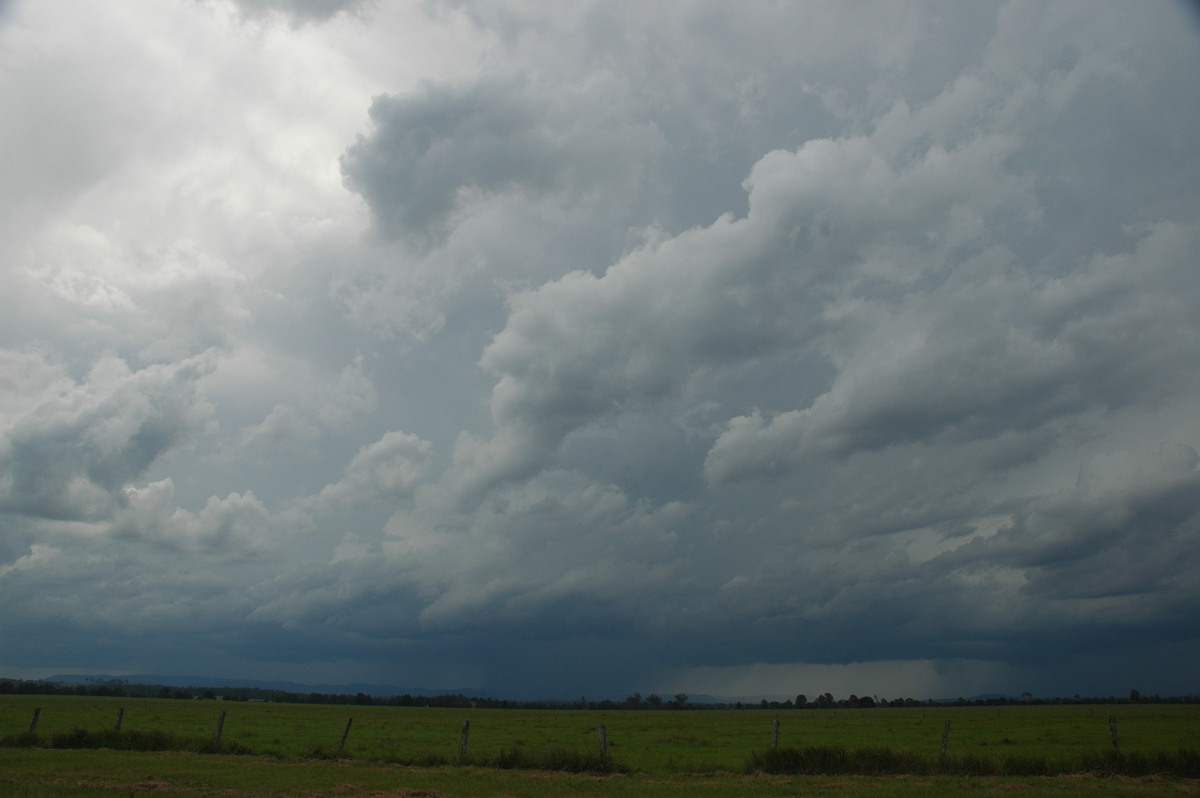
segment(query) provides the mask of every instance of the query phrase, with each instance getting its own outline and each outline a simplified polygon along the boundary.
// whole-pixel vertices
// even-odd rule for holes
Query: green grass
[[[193,737],[183,736],[160,730],[146,731],[89,730],[77,726],[69,731],[50,734],[41,734],[27,731],[19,734],[0,737],[0,747],[15,747],[66,749],[102,749],[140,751],[181,751],[197,753],[210,753],[251,754],[251,750],[243,745],[208,737]]]
[[[1200,753],[1178,749],[1200,739],[1200,706],[1170,705],[967,707],[810,711],[599,711],[473,710],[56,696],[0,696],[0,796],[223,795],[269,796],[359,795],[792,795],[809,789],[854,794],[921,795],[968,788],[1013,789],[1016,783],[1025,795],[1085,786],[1092,794],[1131,794],[1200,790]],[[459,749],[463,721],[470,720],[469,756],[463,761]],[[1118,719],[1120,755],[1111,750],[1108,716]],[[597,729],[606,725],[609,757],[600,757]],[[221,711],[226,713],[219,754],[212,743]],[[947,756],[940,755],[944,721],[952,721]],[[781,724],[779,749],[769,749],[774,718]],[[41,708],[36,736],[27,732],[35,706]],[[338,748],[349,717],[354,718],[344,749]],[[113,730],[120,707],[124,709],[121,733]]]
[[[0,749],[0,795],[10,798],[107,798],[137,796],[160,798],[314,798],[321,796],[360,798],[518,796],[530,798],[576,796],[611,796],[615,798],[735,798],[778,798],[801,795],[874,796],[881,798],[912,798],[947,795],[982,795],[1014,791],[1023,797],[1061,796],[1065,790],[1085,792],[1089,796],[1165,796],[1199,792],[1196,782],[1158,777],[1109,779],[1088,775],[1073,777],[900,776],[876,777],[853,775],[800,776],[680,773],[580,774],[470,767],[410,767],[356,760],[318,761],[239,756],[90,750]]]
[[[1136,777],[1153,775],[1183,778],[1200,778],[1200,749],[1187,748],[1149,753],[1094,752],[1087,754],[1054,757],[1035,754],[1008,754],[992,755],[973,753],[950,755],[925,756],[903,749],[879,748],[849,748],[827,745],[767,750],[753,755],[748,759],[747,770],[776,774],[832,775],[837,774],[883,775],[1018,776],[1056,776],[1089,773],[1106,776]]]

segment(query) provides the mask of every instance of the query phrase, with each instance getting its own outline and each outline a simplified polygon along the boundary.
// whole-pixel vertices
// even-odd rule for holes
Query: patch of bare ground
[[[532,780],[555,780],[563,777],[565,773],[557,771],[525,771],[525,778]],[[602,782],[625,778],[625,774],[615,773],[610,774],[569,774],[573,776],[579,775],[591,781]]]
[[[436,790],[414,788],[400,788],[392,790],[376,790],[369,792],[364,792],[362,788],[352,784],[344,784],[312,794],[311,798],[327,798],[327,796],[337,796],[344,795],[362,798],[447,798],[447,794]]]
[[[128,791],[132,794],[142,792],[154,792],[168,789],[178,793],[182,789],[170,781],[159,779],[148,779],[136,782],[127,783],[92,780],[78,780],[56,779],[45,783],[52,786],[59,786],[68,785],[72,787],[84,789],[101,789],[105,790]],[[186,792],[192,792],[193,790],[182,788]]]

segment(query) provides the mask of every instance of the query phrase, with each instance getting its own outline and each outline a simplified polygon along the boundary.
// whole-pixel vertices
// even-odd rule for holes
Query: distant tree
[[[805,694],[797,694],[795,701],[795,705],[800,708],[806,707],[808,702]]]
[[[1142,697],[1140,693],[1137,689],[1130,689],[1129,700],[1135,703],[1140,701]]]
[[[663,703],[663,699],[659,695],[652,693],[647,697],[646,701],[649,706],[655,708],[660,708]]]
[[[676,693],[671,703],[674,707],[679,708],[686,707],[689,697],[686,693]]]
[[[633,694],[625,699],[625,704],[632,707],[638,707],[642,705],[642,697],[640,692],[634,692]]]

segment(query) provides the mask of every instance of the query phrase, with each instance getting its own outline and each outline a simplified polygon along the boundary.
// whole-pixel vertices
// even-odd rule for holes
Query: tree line
[[[175,688],[161,685],[130,683],[121,679],[91,680],[80,685],[38,680],[0,679],[0,694],[53,695],[160,698],[186,700],[258,701],[289,703],[453,708],[637,710],[767,709],[776,710],[812,710],[947,706],[1002,706],[1011,705],[1156,703],[1185,704],[1200,703],[1200,696],[1145,696],[1134,688],[1127,696],[1037,698],[1026,692],[1020,696],[990,696],[949,700],[901,698],[890,699],[852,694],[840,699],[827,692],[810,699],[803,693],[785,701],[733,702],[693,702],[687,694],[678,693],[668,699],[653,693],[644,697],[637,691],[623,700],[590,700],[584,697],[574,701],[522,701],[456,694],[375,696],[360,692],[354,694],[304,693],[266,688],[229,686],[208,688],[194,687]]]

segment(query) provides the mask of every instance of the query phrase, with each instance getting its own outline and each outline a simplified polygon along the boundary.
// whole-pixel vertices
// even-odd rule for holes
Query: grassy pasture
[[[886,798],[921,798],[1017,792],[1023,798],[1048,798],[1068,791],[1088,797],[1117,796],[1132,798],[1200,793],[1200,785],[1190,780],[1159,778],[1099,778],[1094,776],[973,778],[946,776],[772,776],[760,774],[696,773],[597,775],[518,771],[462,767],[411,767],[356,760],[327,761],[274,759],[262,757],[92,750],[72,751],[0,748],[0,795],[10,798],[125,798],[136,795],[157,798],[382,798],[516,796],[523,798],[565,798],[569,796],[605,796],[617,798],[778,798],[803,795]]]
[[[723,710],[687,711],[474,710],[92,697],[0,695],[0,738],[27,731],[35,707],[41,707],[37,733],[47,736],[76,729],[112,729],[120,707],[124,708],[124,731],[168,731],[181,736],[213,737],[220,711],[226,713],[222,739],[258,753],[289,757],[336,754],[348,717],[354,719],[343,754],[350,758],[412,762],[440,758],[457,761],[463,720],[470,720],[469,753],[485,758],[514,747],[530,750],[557,748],[589,753],[598,751],[597,724],[606,724],[610,757],[630,769],[649,772],[739,770],[749,755],[769,747],[773,719],[781,720],[780,747],[835,745],[851,748],[885,747],[932,755],[940,750],[944,720],[951,720],[950,753],[1065,756],[1111,749],[1108,716],[1117,718],[1121,751],[1146,753],[1200,745],[1200,706],[1168,704],[963,707],[805,711]]]
[[[211,740],[221,711],[226,713],[222,739],[253,755],[234,756],[126,751],[0,747],[0,795],[90,797],[153,791],[157,795],[308,795],[415,795],[426,789],[426,795],[788,795],[836,784],[839,794],[913,795],[1018,784],[1025,795],[1077,787],[1098,795],[1170,792],[1200,792],[1200,782],[1185,779],[975,778],[948,776],[837,777],[742,775],[751,756],[769,749],[773,719],[780,718],[780,749],[836,745],[849,749],[884,748],[937,758],[945,720],[952,721],[948,751],[952,756],[1041,756],[1064,759],[1111,750],[1108,717],[1117,718],[1122,753],[1137,754],[1197,747],[1200,737],[1200,705],[1165,705],[970,707],[808,711],[724,710],[686,711],[474,710],[89,697],[0,695],[0,740],[26,733],[35,707],[41,708],[37,732],[42,740],[77,729],[111,730],[123,706],[123,732],[160,732]],[[463,720],[470,720],[470,759],[489,762],[510,749],[533,752],[557,749],[591,755],[598,751],[597,724],[606,724],[611,759],[630,772],[625,774],[540,774],[529,771],[456,766]],[[343,752],[337,748],[349,717],[354,720]]]
[[[471,767],[406,767],[377,762],[347,761],[278,760],[269,757],[180,754],[149,754],[137,751],[61,751],[41,749],[0,749],[0,795],[9,798],[108,798],[138,796],[161,798],[374,798],[519,796],[523,798],[556,798],[592,796],[619,798],[778,798],[804,796],[895,798],[925,798],[931,796],[985,796],[1016,791],[1023,798],[1061,797],[1064,790],[1089,797],[1116,796],[1132,798],[1200,793],[1195,781],[1155,778],[1133,779],[1104,779],[1089,775],[1054,778],[962,778],[958,776],[784,776],[699,773],[599,775],[525,772]]]

